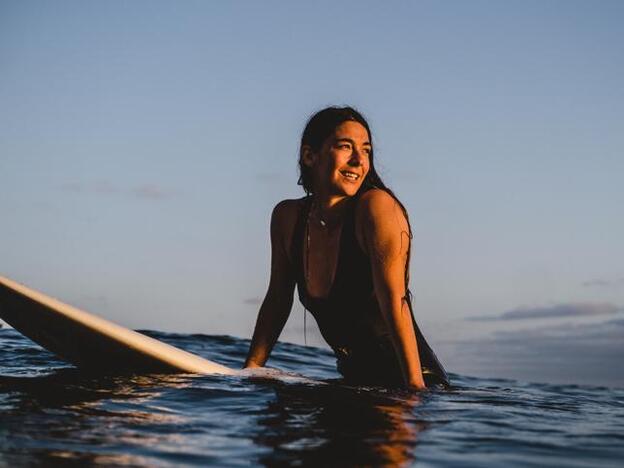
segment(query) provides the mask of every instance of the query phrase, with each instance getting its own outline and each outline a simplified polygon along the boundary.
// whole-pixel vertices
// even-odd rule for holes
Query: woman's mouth
[[[344,170],[339,172],[346,178],[352,181],[357,181],[360,177],[360,175],[350,171]]]

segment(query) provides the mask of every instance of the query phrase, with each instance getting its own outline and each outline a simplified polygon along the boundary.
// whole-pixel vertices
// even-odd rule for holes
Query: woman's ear
[[[308,167],[312,167],[316,161],[316,155],[312,150],[312,148],[308,145],[304,145],[301,149],[301,158],[304,165]]]

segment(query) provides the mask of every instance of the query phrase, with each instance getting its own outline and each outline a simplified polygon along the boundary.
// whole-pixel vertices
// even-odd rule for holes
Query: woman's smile
[[[358,181],[360,177],[360,175],[356,173],[346,170],[340,171],[340,173],[347,179],[351,181]]]
[[[321,149],[315,156],[312,167],[316,185],[317,193],[326,195],[353,196],[357,193],[369,170],[370,164],[370,155],[372,148],[368,132],[362,124],[354,121],[346,121],[337,127],[332,135],[326,140]]]

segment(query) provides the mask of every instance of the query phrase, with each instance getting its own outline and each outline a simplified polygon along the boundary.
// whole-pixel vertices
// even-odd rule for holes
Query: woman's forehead
[[[358,122],[354,121],[347,121],[342,123],[335,129],[334,134],[335,139],[349,139],[363,143],[370,143],[370,138],[367,129],[363,125]]]

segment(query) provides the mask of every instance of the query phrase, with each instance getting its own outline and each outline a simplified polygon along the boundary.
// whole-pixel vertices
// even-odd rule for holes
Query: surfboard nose
[[[206,359],[132,330],[90,313],[64,303],[3,276],[0,276],[0,317],[21,333],[49,351],[79,367],[97,371],[122,372],[180,372],[208,374],[236,375],[238,371]]]

